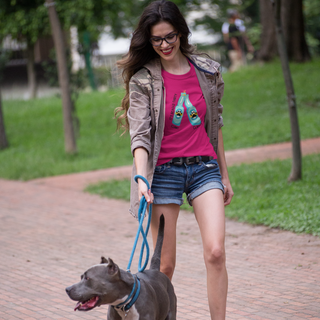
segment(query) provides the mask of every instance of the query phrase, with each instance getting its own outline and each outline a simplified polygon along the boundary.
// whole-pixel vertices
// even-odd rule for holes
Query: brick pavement
[[[87,313],[73,312],[74,303],[67,296],[64,290],[66,286],[78,281],[80,275],[85,269],[99,261],[101,255],[111,256],[119,266],[125,269],[130,255],[137,226],[137,222],[128,214],[128,202],[101,198],[97,196],[83,193],[81,187],[95,178],[89,178],[90,174],[86,172],[81,179],[75,179],[76,175],[70,175],[60,179],[49,179],[26,182],[0,180],[0,319],[8,320],[15,319],[31,320],[36,319],[106,319],[107,307],[102,307]],[[226,226],[227,265],[229,277],[229,287],[227,311],[227,320],[241,319],[280,320],[320,319],[320,238],[307,235],[298,235],[288,232],[261,226],[252,226],[228,220]],[[202,256],[202,247],[199,233],[193,214],[182,211],[178,223],[178,241],[177,266],[173,281],[178,299],[178,320],[197,319],[210,320],[206,297],[205,268]],[[114,168],[108,177],[127,175],[126,169],[117,173]],[[137,252],[132,269],[137,266]]]

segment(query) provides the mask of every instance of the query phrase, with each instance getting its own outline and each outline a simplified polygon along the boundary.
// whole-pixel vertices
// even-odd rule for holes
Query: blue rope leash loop
[[[149,247],[147,240],[147,236],[148,234],[151,221],[152,209],[152,204],[150,204],[149,211],[147,226],[144,232],[143,225],[143,221],[146,214],[146,212],[148,204],[144,196],[141,197],[138,213],[138,217],[139,225],[131,255],[129,261],[127,269],[130,273],[130,269],[133,258],[136,248],[140,233],[141,233],[142,237],[143,237],[140,254],[138,266],[138,271],[142,273],[145,269],[148,263],[150,250]],[[138,184],[138,179],[142,179],[146,184],[149,190],[150,186],[147,180],[147,179],[140,175],[135,175],[134,179]],[[144,253],[145,248],[146,250],[146,256],[145,261],[142,267],[141,266]]]

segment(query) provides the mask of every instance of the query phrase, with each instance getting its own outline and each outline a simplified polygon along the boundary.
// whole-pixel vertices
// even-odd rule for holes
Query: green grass
[[[129,179],[123,179],[121,180],[111,180],[104,182],[100,182],[96,184],[89,185],[85,190],[87,192],[100,195],[102,197],[117,199],[121,199],[123,200],[130,201],[130,184],[131,180]]]
[[[0,178],[27,180],[42,177],[132,164],[129,135],[120,136],[116,131],[116,122],[113,115],[114,109],[119,106],[124,93],[122,89],[106,92],[82,93],[77,101],[77,113],[80,120],[80,135],[77,141],[78,154],[71,156],[66,155],[64,151],[64,140],[62,118],[62,106],[61,99],[57,97],[25,101],[19,100],[3,101],[3,109],[7,136],[10,144],[10,148],[0,151]],[[280,63],[274,62],[262,66],[258,65],[248,67],[232,74],[224,74],[225,85],[225,92],[222,102],[224,106],[224,121],[225,125],[223,129],[225,146],[226,150],[286,141],[290,140],[290,127],[285,88]],[[303,64],[291,64],[291,68],[296,92],[301,136],[302,139],[320,136],[319,114],[320,110],[320,93],[319,80],[320,58],[311,62]]]
[[[267,144],[289,141],[291,140],[290,122],[288,108],[286,92],[281,66],[279,62],[269,63],[269,64],[249,66],[241,71],[230,74],[230,73],[223,75],[225,83],[225,92],[222,101],[224,108],[223,116],[225,125],[224,130],[224,136],[225,148],[229,150]],[[316,60],[312,62],[303,64],[290,64],[292,74],[296,98],[300,129],[301,140],[302,139],[320,136],[320,85],[319,80],[320,60]]]
[[[77,102],[77,114],[80,120],[79,136],[77,140],[78,154],[70,156],[64,153],[64,139],[62,119],[62,107],[61,100],[57,97],[24,101],[4,101],[4,115],[7,134],[10,145],[8,149],[0,151],[0,176],[4,178],[27,180],[35,178],[77,172],[99,169],[107,167],[118,166],[129,164],[132,160],[130,149],[130,143],[128,135],[121,137],[116,131],[116,123],[114,119],[114,109],[118,106],[123,94],[122,89],[103,93],[97,92],[86,94],[81,94]]]
[[[235,194],[231,204],[226,209],[226,216],[233,219],[240,221],[258,225],[265,225],[292,231],[298,233],[307,233],[320,236],[320,172],[319,167],[320,159],[320,155],[311,155],[303,158],[303,180],[292,183],[287,183],[287,178],[290,172],[291,166],[291,160],[267,162],[247,165],[235,166],[229,168],[229,172],[233,188]],[[129,201],[130,180],[121,180],[105,182],[90,186],[85,190],[88,192],[98,194],[104,197],[123,199]],[[186,202],[181,209],[192,211],[192,208]]]
[[[292,183],[286,182],[291,169],[291,160],[267,162],[230,167],[229,170],[235,195],[231,205],[226,208],[226,215],[237,220],[254,224],[262,224],[272,227],[276,227],[300,233],[308,233],[320,236],[320,169],[319,165],[320,161],[320,154],[303,157],[303,180]]]

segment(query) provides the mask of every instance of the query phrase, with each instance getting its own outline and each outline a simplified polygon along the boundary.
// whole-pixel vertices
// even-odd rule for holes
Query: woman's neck
[[[171,61],[161,59],[162,68],[169,73],[177,75],[182,75],[188,73],[190,70],[190,66],[187,58],[180,52],[180,54],[176,55],[175,59]]]

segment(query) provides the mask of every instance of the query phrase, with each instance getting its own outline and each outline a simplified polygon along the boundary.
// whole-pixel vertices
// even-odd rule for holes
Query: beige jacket
[[[141,147],[145,148],[148,152],[149,156],[148,158],[147,179],[151,187],[154,171],[160,151],[161,143],[164,131],[165,107],[164,87],[161,72],[160,58],[151,61],[136,73],[130,80],[130,106],[127,114],[129,123],[131,140],[131,150],[133,155],[135,149]],[[203,56],[193,55],[188,59],[195,67],[196,73],[206,102],[207,108],[205,119],[205,128],[216,153],[218,150],[218,129],[223,126],[222,114],[223,108],[220,102],[222,98],[224,89],[224,83],[221,75],[219,63]],[[138,184],[133,180],[136,173],[135,165],[133,160],[133,166],[131,182],[130,213],[136,218],[139,206],[138,189]]]

